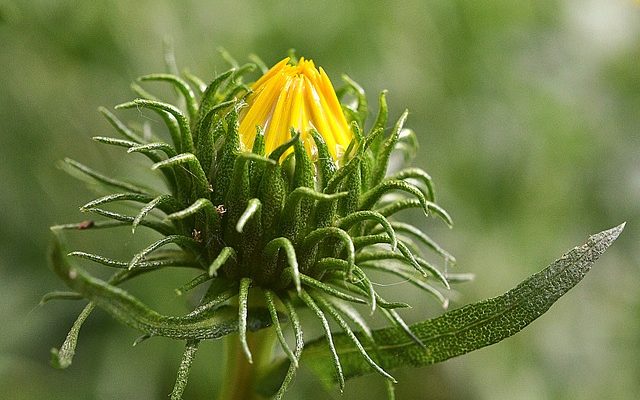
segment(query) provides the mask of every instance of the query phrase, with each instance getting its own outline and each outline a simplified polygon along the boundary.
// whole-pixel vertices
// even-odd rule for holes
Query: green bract
[[[415,207],[452,225],[449,215],[436,202],[430,175],[417,168],[403,169],[385,177],[394,149],[415,150],[413,132],[404,128],[407,111],[389,128],[385,91],[379,95],[379,112],[370,129],[364,134],[367,105],[363,90],[347,76],[340,95],[353,95],[355,106],[342,105],[355,137],[340,160],[334,161],[320,131],[310,130],[317,151],[312,160],[298,132],[291,128],[291,139],[265,155],[265,139],[259,127],[252,149],[243,149],[238,130],[240,112],[250,91],[242,77],[256,68],[251,63],[217,75],[207,87],[190,74],[183,78],[168,74],[149,74],[139,80],[169,82],[180,95],[183,108],[161,101],[136,84],[132,87],[141,98],[119,105],[115,109],[150,109],[162,118],[172,139],[170,144],[154,135],[135,131],[106,109],[99,109],[121,137],[95,137],[96,142],[122,147],[128,153],[143,153],[151,162],[150,168],[163,176],[167,192],[158,193],[145,187],[110,178],[75,161],[65,160],[66,167],[77,175],[114,189],[115,193],[93,200],[80,209],[104,218],[52,228],[57,232],[63,229],[94,229],[131,225],[133,233],[139,226],[155,230],[163,237],[137,252],[130,260],[121,261],[76,250],[68,254],[120,270],[106,283],[68,264],[58,246],[54,255],[55,270],[76,293],[51,294],[49,298],[83,296],[91,301],[77,321],[62,348],[54,351],[54,362],[61,367],[69,366],[80,326],[96,305],[147,336],[164,336],[187,341],[187,349],[172,398],[180,398],[198,340],[218,338],[236,331],[249,363],[253,357],[247,341],[247,331],[272,326],[291,364],[276,397],[281,398],[290,383],[303,350],[302,329],[295,309],[307,306],[322,324],[340,388],[344,385],[342,368],[333,341],[328,319],[334,320],[370,367],[390,381],[396,381],[375,362],[351,327],[363,333],[371,331],[355,304],[367,304],[370,312],[380,312],[405,333],[406,337],[422,347],[422,342],[410,330],[395,309],[409,306],[382,298],[367,275],[372,269],[405,278],[446,306],[448,300],[441,290],[450,288],[445,274],[418,255],[416,243],[423,242],[448,263],[454,259],[414,225],[392,221],[397,212]],[[201,285],[209,286],[197,307],[183,317],[168,317],[153,311],[116,285],[142,274],[160,271],[167,267],[188,267],[197,272],[193,280],[178,289],[179,294]],[[115,202],[139,203],[139,213],[129,216],[108,209]],[[296,336],[293,351],[286,342],[281,324],[290,320]],[[250,301],[250,291],[264,299]],[[392,191],[404,196],[385,197]]]

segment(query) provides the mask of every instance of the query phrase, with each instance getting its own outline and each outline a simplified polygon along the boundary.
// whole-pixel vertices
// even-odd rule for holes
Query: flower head
[[[266,149],[267,154],[290,139],[291,128],[301,133],[301,139],[310,154],[315,155],[315,146],[309,133],[310,129],[316,129],[322,136],[327,144],[331,156],[336,160],[346,149],[353,137],[330,79],[322,68],[317,69],[313,61],[301,58],[296,65],[292,65],[289,58],[285,58],[274,66],[251,86],[253,92],[247,99],[248,107],[241,113],[239,131],[244,148],[251,149],[258,128],[264,132]]]
[[[121,269],[107,283],[70,264],[59,244],[52,254],[54,270],[77,294],[92,300],[53,359],[61,368],[70,365],[78,329],[95,305],[147,336],[163,336],[188,341],[172,398],[180,398],[198,342],[237,332],[246,359],[252,361],[247,332],[273,326],[290,363],[275,398],[281,399],[295,374],[304,344],[297,308],[309,308],[322,324],[331,351],[337,382],[343,387],[345,378],[327,319],[331,317],[342,329],[369,366],[387,379],[394,380],[368,353],[360,341],[374,338],[354,335],[349,320],[368,332],[364,317],[349,303],[364,304],[388,317],[416,345],[423,346],[394,309],[405,305],[384,299],[369,276],[370,271],[402,277],[446,305],[444,291],[450,286],[444,273],[419,256],[418,242],[422,242],[449,263],[451,256],[413,225],[394,221],[396,212],[415,207],[450,222],[449,214],[436,204],[430,176],[419,168],[406,168],[386,177],[392,151],[415,146],[411,131],[403,129],[406,111],[389,130],[385,91],[379,95],[379,112],[369,131],[364,130],[368,107],[363,89],[347,77],[345,90],[355,95],[355,109],[346,109],[350,126],[327,74],[308,59],[291,66],[287,57],[253,83],[244,105],[242,75],[253,70],[252,63],[217,76],[208,86],[192,75],[151,74],[140,80],[170,82],[184,98],[185,110],[156,98],[137,85],[133,88],[142,97],[120,105],[116,109],[148,109],[161,115],[173,143],[164,142],[155,134],[142,136],[104,108],[102,112],[123,138],[95,137],[101,143],[128,148],[128,153],[144,154],[154,163],[150,169],[163,174],[165,186],[153,189],[124,180],[113,179],[70,159],[65,164],[73,173],[118,191],[87,203],[80,209],[97,215],[98,219],[54,227],[54,232],[128,226],[154,230],[161,237],[124,261],[78,250],[68,255]],[[197,307],[183,316],[168,316],[155,312],[117,286],[143,274],[159,273],[169,267],[182,267],[193,271],[193,278],[176,290],[182,294],[200,286],[208,286]],[[283,314],[291,323],[295,338],[295,349],[291,349],[284,336],[280,319]],[[138,211],[131,216],[111,209],[113,203],[139,203]],[[404,192],[406,197],[389,201],[387,192]],[[66,293],[49,296],[71,298]],[[341,157],[349,146],[349,157]],[[161,249],[168,244],[178,248]]]

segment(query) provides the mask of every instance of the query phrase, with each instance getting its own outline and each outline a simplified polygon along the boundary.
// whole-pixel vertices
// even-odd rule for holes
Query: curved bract
[[[454,259],[417,227],[393,220],[397,211],[415,206],[450,223],[449,215],[436,203],[430,176],[418,168],[405,169],[385,180],[388,163],[401,142],[407,112],[389,130],[385,91],[379,95],[379,112],[370,131],[364,131],[367,106],[363,89],[348,77],[339,93],[353,98],[349,106],[342,104],[325,72],[310,61],[285,59],[248,86],[244,76],[256,68],[250,63],[218,75],[203,89],[196,77],[155,74],[142,77],[140,81],[174,85],[184,109],[157,99],[136,84],[133,89],[142,97],[115,107],[147,109],[163,117],[169,138],[137,132],[104,108],[100,110],[122,138],[95,138],[99,142],[124,148],[123,155],[141,153],[150,159],[150,169],[162,177],[167,187],[158,193],[143,186],[106,176],[70,159],[66,165],[75,174],[118,192],[87,203],[81,210],[99,215],[99,220],[53,227],[56,231],[119,227],[151,228],[163,236],[124,261],[79,251],[70,254],[120,271],[109,283],[96,279],[74,266],[69,266],[57,246],[54,259],[55,270],[75,293],[54,294],[48,298],[88,298],[92,304],[79,318],[67,342],[55,354],[61,367],[70,364],[79,328],[95,305],[146,335],[166,336],[186,341],[186,349],[172,398],[180,398],[199,341],[237,331],[248,360],[252,358],[246,331],[272,326],[286,355],[292,361],[276,397],[281,398],[292,379],[303,351],[302,328],[295,308],[307,307],[321,324],[329,346],[337,383],[344,384],[339,354],[334,347],[329,321],[334,320],[371,370],[391,381],[395,379],[378,365],[365,317],[352,304],[368,304],[368,312],[380,312],[397,328],[406,332],[407,338],[418,342],[396,310],[407,305],[382,298],[368,274],[371,270],[402,278],[446,305],[447,275],[424,260],[410,236],[415,236],[449,263]],[[202,285],[209,286],[199,304],[185,316],[168,317],[151,310],[117,285],[140,274],[159,273],[167,267],[186,267],[194,270],[194,279],[179,287],[178,294]],[[139,209],[133,216],[109,210],[113,203],[136,204]],[[283,332],[290,321],[295,337],[294,347],[287,343]],[[391,190],[402,200],[387,202]]]

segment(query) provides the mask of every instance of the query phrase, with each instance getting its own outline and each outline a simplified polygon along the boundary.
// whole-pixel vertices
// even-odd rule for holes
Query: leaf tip
[[[601,242],[606,246],[604,247],[609,247],[619,236],[625,228],[626,224],[626,221],[617,226],[601,232],[590,236],[588,242]]]

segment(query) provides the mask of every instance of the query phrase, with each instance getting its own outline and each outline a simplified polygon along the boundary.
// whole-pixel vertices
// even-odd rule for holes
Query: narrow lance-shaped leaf
[[[119,321],[145,334],[153,336],[162,336],[177,339],[197,340],[218,338],[238,331],[238,313],[236,308],[224,306],[219,308],[214,312],[198,314],[193,316],[166,316],[153,311],[127,292],[96,278],[92,277],[80,268],[72,267],[68,262],[57,240],[51,252],[51,261],[54,272],[72,289],[78,292]],[[246,326],[248,330],[256,330],[264,328],[271,324],[269,312],[261,308],[256,308],[249,312]]]
[[[86,319],[96,307],[93,303],[89,303],[84,308],[77,318],[69,332],[63,344],[60,349],[54,348],[51,349],[51,363],[55,368],[65,369],[71,365],[75,353],[75,349],[80,329]]]
[[[440,362],[498,342],[517,333],[543,314],[561,297],[582,280],[593,264],[607,249],[625,228],[624,224],[591,236],[585,244],[571,250],[542,271],[533,275],[505,294],[447,312],[439,317],[411,325],[411,331],[428,347],[426,352],[394,327],[372,331],[377,346],[378,364],[387,370],[409,365],[422,366]],[[307,344],[301,362],[311,367],[323,382],[335,381],[333,365],[335,354],[330,354],[323,339]],[[335,350],[343,362],[345,379],[373,372],[371,366],[365,362],[351,341],[343,334],[334,334]]]

